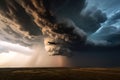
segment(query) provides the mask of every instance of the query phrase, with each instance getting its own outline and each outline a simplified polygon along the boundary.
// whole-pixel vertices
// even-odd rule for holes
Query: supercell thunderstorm
[[[10,58],[10,60],[14,58],[14,60],[17,59],[14,57],[19,56],[19,59],[21,58],[25,59],[26,57],[25,63],[26,61],[26,66],[32,66],[30,65],[36,66],[60,66],[64,64],[64,66],[68,66],[70,65],[66,63],[67,61],[65,57],[66,56],[70,56],[75,54],[73,53],[81,48],[81,47],[90,45],[93,46],[97,46],[101,45],[103,46],[116,45],[120,44],[118,39],[112,39],[116,36],[119,36],[120,29],[119,27],[120,11],[117,10],[109,14],[110,10],[104,9],[100,6],[104,6],[104,4],[97,7],[94,5],[89,5],[97,2],[93,0],[91,2],[88,0],[35,0],[1,0],[0,3],[0,52],[3,57],[2,53],[5,54],[13,52],[15,56]],[[15,64],[9,62],[5,64],[14,65],[18,63],[14,61]],[[60,65],[59,65],[55,62],[55,58],[58,61]],[[55,55],[63,55],[61,56],[57,56],[55,57]],[[44,60],[45,58],[49,58],[45,61]],[[19,62],[23,63],[19,60],[17,61]],[[4,65],[5,65],[3,61],[2,63]],[[24,63],[20,65],[25,65]],[[18,54],[16,53],[19,52]]]
[[[11,2],[7,1],[3,1],[1,2],[5,4],[3,5],[1,5],[1,11],[0,9],[1,17],[1,21],[5,22],[8,26],[6,27],[11,27],[9,28],[13,30],[13,29],[17,30],[20,34],[31,40],[32,39],[36,40],[34,37],[40,38],[37,36],[42,36],[44,39],[45,48],[49,55],[68,55],[72,53],[71,51],[72,47],[78,45],[78,43],[81,47],[86,41],[86,35],[84,31],[77,28],[75,24],[71,21],[66,19],[66,21],[64,18],[64,21],[60,21],[56,16],[55,18],[55,14],[58,15],[54,12],[56,11],[54,8],[57,4],[56,0],[51,1],[45,0],[39,0],[41,1],[35,0],[11,0]],[[65,0],[66,4],[70,5],[72,1]],[[84,4],[84,1],[80,1],[78,0],[77,2]],[[64,1],[58,1],[61,3]],[[61,7],[62,4],[58,6],[59,7]],[[14,30],[13,32],[15,32]],[[40,42],[39,40],[38,42]]]

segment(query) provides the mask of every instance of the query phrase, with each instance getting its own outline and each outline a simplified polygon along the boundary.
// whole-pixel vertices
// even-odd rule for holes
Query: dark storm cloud
[[[101,29],[96,32],[93,36],[94,36],[96,40],[102,40],[108,42],[106,43],[111,43],[111,45],[119,45],[120,44],[119,40],[120,40],[119,36],[120,34],[120,27],[119,29],[120,25],[119,27],[120,22],[119,24],[120,18],[120,11],[116,11],[118,12],[113,13],[111,17],[109,17],[107,21],[106,21]]]
[[[120,45],[120,36],[119,38],[120,34],[120,30],[118,29],[114,26],[107,26],[109,27],[105,27],[101,29],[99,33],[96,33],[94,37],[97,39],[95,40],[102,40],[106,42],[107,45],[109,43],[114,46],[115,45]]]
[[[42,32],[44,39],[45,47],[48,52],[50,52],[51,55],[58,54],[58,55],[64,52],[67,53],[71,52],[69,48],[73,46],[71,45],[78,45],[85,44],[86,40],[86,37],[85,32],[75,26],[74,24],[70,23],[69,19],[63,19],[66,21],[60,22],[58,21],[62,19],[56,18],[61,16],[65,17],[66,18],[68,16],[62,16],[65,14],[62,12],[65,12],[67,14],[74,12],[78,12],[78,10],[81,11],[84,6],[85,1],[83,0],[75,0],[77,1],[71,0],[49,0],[10,0],[12,1],[6,0],[2,0],[1,3],[5,5],[0,5],[0,13],[1,21],[2,21],[8,25],[10,25],[7,27],[12,27],[8,29],[10,30],[4,29],[5,32],[12,31],[11,33],[14,33],[12,34],[17,40],[16,36],[25,36],[20,38],[24,39],[23,40],[22,44],[23,42],[23,45],[25,40],[29,45],[29,43],[31,40],[35,40],[36,43],[35,37],[39,38],[36,36],[40,35],[40,32]],[[28,37],[30,38],[25,38],[23,37]],[[17,31],[17,33],[15,32],[14,31]],[[17,41],[20,43],[22,43],[18,41],[20,40]],[[33,43],[35,42],[33,41],[32,41]],[[71,11],[72,10],[74,11]],[[13,32],[12,30],[13,29]],[[15,34],[17,35],[14,35]],[[22,35],[19,35],[20,34]]]
[[[79,18],[81,18],[77,21],[76,21],[80,28],[82,28],[85,32],[89,33],[93,33],[94,32],[101,27],[101,23],[104,23],[107,19],[107,18],[106,14],[101,11],[101,10],[96,7],[92,7],[91,9],[86,9],[82,11],[84,12],[81,13]]]
[[[42,37],[40,36],[35,37],[31,39],[27,38],[29,37],[24,37],[24,35],[19,33],[19,32],[13,30],[10,26],[6,26],[1,24],[0,22],[0,25],[2,25],[1,27],[0,30],[0,53],[9,53],[11,51],[16,51],[21,53],[25,53],[26,55],[26,50],[28,53],[29,51],[28,49],[28,51],[25,49],[24,51],[24,48],[28,47],[31,48],[33,47],[31,46],[38,44],[41,40],[42,42]],[[20,45],[22,45],[22,46],[18,46],[17,48],[18,43]],[[21,47],[23,46],[24,46],[25,47]]]
[[[57,0],[53,0],[48,2],[52,2],[54,6],[51,6],[51,10],[53,10],[54,9],[55,12],[58,15],[62,17],[70,17],[70,15],[74,16],[75,14],[79,14],[79,12],[81,12],[82,9],[85,7],[85,2],[86,2],[86,0],[76,0],[75,2],[74,0],[62,0],[60,1],[61,0],[57,1]],[[60,4],[61,2],[62,4]],[[57,5],[57,8],[56,8]],[[57,2],[57,4],[56,3]],[[52,4],[51,4],[52,5]],[[55,9],[54,8],[55,8]]]
[[[66,19],[63,20],[60,22],[59,23],[57,27],[58,28],[53,29],[53,31],[49,28],[47,28],[43,29],[43,34],[46,36],[44,40],[45,44],[45,47],[48,52],[53,52],[51,55],[53,54],[57,54],[56,55],[60,53],[64,55],[65,54],[72,53],[72,50],[74,50],[74,48],[81,47],[79,46],[85,45],[86,41],[86,33],[82,30],[76,27],[76,26],[72,21],[68,20],[64,20]],[[57,52],[54,52],[55,50]]]
[[[97,30],[100,26],[100,23],[103,23],[107,18],[105,13],[104,13],[100,10],[96,8],[95,7],[88,10],[84,11],[86,6],[88,5],[83,1],[77,0],[76,2],[71,0],[71,6],[69,5],[65,6],[67,7],[63,6],[65,7],[56,12],[57,15],[61,16],[66,18],[66,17],[74,21],[77,26],[82,29],[86,32],[88,33],[92,33]],[[81,7],[80,5],[78,5],[80,3],[81,3]],[[80,14],[81,12],[82,9],[82,14]],[[79,3],[77,4],[76,4],[74,3]]]
[[[59,18],[59,15],[61,19],[61,17],[64,18],[68,18],[74,21],[77,26],[82,29],[86,32],[88,33],[92,33],[94,32],[102,26],[100,24],[105,22],[107,19],[107,18],[106,14],[96,7],[93,7],[89,9],[87,8],[88,4],[86,4],[84,0],[75,0],[77,1],[70,0],[66,0],[65,4],[64,5],[64,6],[58,8],[57,10],[53,8],[58,16]]]
[[[108,36],[107,37],[107,41],[112,43],[114,45],[120,45],[120,31],[117,33],[111,34]]]
[[[15,31],[9,26],[4,26],[4,28],[0,28],[0,40],[8,42],[11,42],[15,44],[19,44],[18,43],[24,46],[32,46],[34,44],[39,42],[40,40],[41,42],[41,37],[39,36],[35,37],[31,39],[27,38],[29,37],[24,37],[24,35],[20,34],[20,33]]]
[[[108,40],[104,40],[96,39],[96,41],[87,42],[90,45],[84,45],[86,42],[86,32],[89,33],[95,32],[101,26],[100,24],[105,22],[106,18],[106,15],[102,11],[97,8],[88,9],[84,11],[79,15],[79,14],[84,7],[85,10],[85,0],[0,0],[0,20],[6,24],[8,26],[0,26],[0,40],[6,41],[9,42],[21,44],[25,46],[31,46],[40,43],[42,38],[41,38],[40,34],[41,32],[43,36],[46,49],[47,50],[51,52],[50,54],[58,54],[53,52],[61,52],[60,54],[68,52],[72,52],[69,50],[78,49],[78,53],[75,53],[75,56],[71,57],[68,59],[74,66],[78,65],[79,66],[87,66],[85,67],[94,66],[99,67],[103,65],[102,67],[106,65],[110,65],[109,66],[117,64],[120,65],[116,62],[120,61],[119,58],[119,52],[120,47],[108,47]],[[10,48],[6,46],[4,50],[0,44],[0,53],[5,52],[7,52],[14,49],[8,49]],[[45,53],[43,52],[44,48],[39,48],[39,52],[36,53],[38,53],[37,58],[35,57],[34,56],[35,60],[42,60],[40,59],[43,58],[38,56],[40,52]],[[109,2],[113,3],[113,0],[110,1],[106,0],[94,0],[97,1],[101,4],[104,2],[108,3]],[[105,30],[111,31],[111,32],[117,28],[113,28],[109,29],[108,28],[104,29],[103,34],[105,33],[107,35],[108,32]],[[49,60],[49,58],[43,57],[45,56],[42,57],[46,59]],[[60,19],[61,17],[65,20]],[[54,59],[53,61],[57,60],[58,59]],[[97,45],[95,44],[99,45],[101,46],[95,46]],[[80,27],[78,29],[77,25],[78,26]],[[80,29],[84,29],[85,33],[83,30]],[[12,48],[16,48],[16,46]],[[26,53],[25,51],[22,53]],[[19,50],[20,48],[22,52],[22,50],[20,47]],[[89,1],[92,2],[92,0]],[[116,36],[115,36],[115,37],[119,38]],[[117,53],[118,53],[118,54],[114,54]],[[50,63],[49,64],[51,67]]]
[[[96,7],[92,7],[88,8],[88,4],[86,4],[86,3],[79,0],[75,1],[77,2],[71,0],[71,2],[72,6],[67,5],[66,7],[65,5],[63,9],[63,7],[59,9],[56,13],[58,15],[60,16],[58,17],[63,17],[67,18],[66,17],[74,21],[77,26],[82,29],[86,32],[88,33],[92,33],[94,32],[101,27],[101,23],[104,23],[107,19],[107,17],[105,13],[101,10]],[[81,3],[81,6],[80,6],[74,3]],[[82,13],[81,11],[82,9]]]
[[[7,18],[13,22],[14,22],[15,25],[18,25],[20,30],[24,31],[28,31],[30,35],[39,35],[40,34],[40,30],[35,24],[32,20],[32,18],[25,12],[24,8],[23,8],[14,0],[9,1],[7,0],[1,0],[1,4],[3,5],[0,5],[0,9],[2,9],[0,11],[2,15],[6,16]]]

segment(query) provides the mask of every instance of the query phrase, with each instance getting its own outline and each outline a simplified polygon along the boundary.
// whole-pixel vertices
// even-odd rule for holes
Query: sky
[[[30,0],[26,1],[22,0],[11,0],[11,2],[8,1],[10,0],[1,0],[0,3],[0,57],[1,61],[0,62],[0,67],[67,67],[74,67],[78,66],[83,67],[118,67],[120,66],[119,62],[120,60],[119,56],[120,56],[119,52],[120,44],[120,9],[119,10],[120,5],[120,1],[118,0],[85,0],[58,0],[57,2],[54,0],[50,1],[48,0],[40,0],[42,1],[36,0]],[[37,4],[40,3],[42,4]]]
[[[101,26],[92,36],[93,39],[94,37],[97,41],[99,39],[100,41],[100,39],[105,41],[106,40],[111,41],[109,43],[113,44],[114,45],[120,44],[119,43],[119,39],[118,35],[119,35],[120,28],[119,23],[120,25],[119,19],[120,21],[120,15],[119,4],[119,0],[112,0],[109,2],[108,0],[102,1],[103,3],[100,2],[95,0],[87,1],[92,4],[88,5],[90,6],[94,5],[91,3],[94,3],[96,7],[97,4],[97,7],[107,14],[107,18],[108,18],[105,22],[101,24]]]

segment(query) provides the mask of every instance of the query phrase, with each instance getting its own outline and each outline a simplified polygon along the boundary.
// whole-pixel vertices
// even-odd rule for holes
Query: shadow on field
[[[120,80],[120,69],[118,68],[6,68],[2,69],[1,67],[0,72],[0,80]]]

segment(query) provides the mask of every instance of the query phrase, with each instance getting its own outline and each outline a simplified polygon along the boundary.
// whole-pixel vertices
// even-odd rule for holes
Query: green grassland
[[[120,80],[120,68],[1,68],[0,71],[0,80]]]

